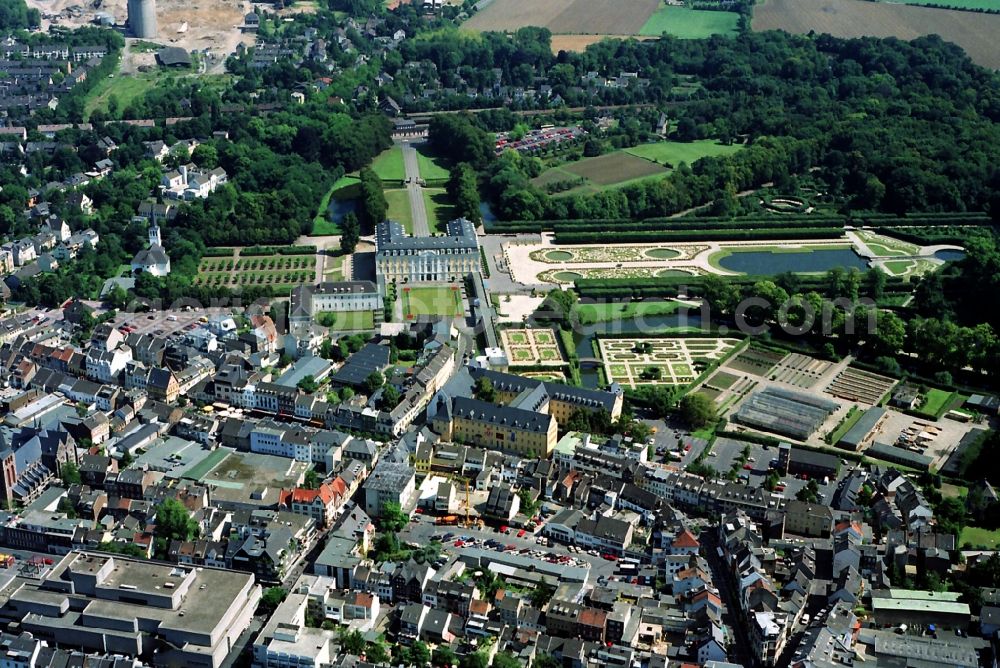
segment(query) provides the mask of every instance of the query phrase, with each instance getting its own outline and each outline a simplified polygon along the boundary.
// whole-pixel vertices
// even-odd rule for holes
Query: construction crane
[[[453,482],[464,484],[465,495],[465,507],[464,520],[462,525],[468,528],[480,528],[484,525],[479,517],[473,518],[471,514],[471,491],[469,479],[462,476],[452,475]]]

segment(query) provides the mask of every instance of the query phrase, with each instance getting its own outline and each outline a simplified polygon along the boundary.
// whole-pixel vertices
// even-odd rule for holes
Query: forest
[[[746,142],[746,149],[728,157],[703,158],[687,168],[677,168],[663,180],[650,180],[589,195],[552,197],[529,182],[542,169],[538,159],[507,153],[481,167],[481,179],[499,217],[504,219],[643,218],[668,215],[770,182],[780,183],[810,169],[843,204],[844,211],[881,211],[897,214],[928,211],[987,211],[1000,216],[1000,129],[1000,82],[997,75],[973,64],[958,48],[931,36],[907,43],[893,39],[838,39],[827,36],[801,37],[773,32],[744,34],[732,39],[605,42],[588,48],[585,53],[548,56],[525,48],[515,52],[536,70],[569,83],[587,71],[637,71],[651,81],[643,95],[667,106],[677,128],[684,127],[686,137]],[[455,159],[482,165],[485,139],[476,135],[489,129],[478,115],[456,116],[441,133],[432,131],[431,141]],[[672,85],[680,75],[697,79],[702,89],[682,104],[670,104]],[[487,38],[480,42],[460,41],[487,64],[508,63],[501,54],[486,49]],[[453,139],[456,134],[472,140],[464,147]]]

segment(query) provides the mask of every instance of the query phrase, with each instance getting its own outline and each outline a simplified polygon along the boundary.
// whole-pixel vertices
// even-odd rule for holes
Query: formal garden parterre
[[[201,259],[197,275],[192,284],[222,287],[253,286],[267,286],[283,288],[313,282],[315,278],[316,255],[289,254],[249,255],[250,250],[242,250],[238,257],[235,249],[213,249],[217,252],[224,250],[229,251],[229,255],[207,255]]]
[[[550,329],[505,329],[500,332],[503,346],[511,366],[552,365],[556,366],[564,364],[565,360],[561,351],[554,331]]]
[[[607,380],[632,387],[643,385],[686,385],[692,382],[712,363],[721,360],[740,343],[740,339],[726,338],[691,338],[672,337],[668,338],[602,338],[597,341]]]

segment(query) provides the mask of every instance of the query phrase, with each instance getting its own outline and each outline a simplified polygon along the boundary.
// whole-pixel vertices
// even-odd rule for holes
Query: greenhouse
[[[785,435],[798,440],[805,440],[815,432],[831,414],[839,408],[839,404],[830,400],[776,388],[769,388],[753,395],[747,400],[735,415],[735,419],[742,424]]]

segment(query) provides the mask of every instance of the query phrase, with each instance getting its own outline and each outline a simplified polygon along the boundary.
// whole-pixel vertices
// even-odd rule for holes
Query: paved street
[[[413,236],[431,236],[429,227],[422,187],[419,182],[420,175],[417,151],[410,142],[403,142],[402,151],[412,218],[413,228]]]

